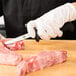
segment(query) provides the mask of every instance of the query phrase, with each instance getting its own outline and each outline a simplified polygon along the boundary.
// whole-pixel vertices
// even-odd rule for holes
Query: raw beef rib
[[[22,62],[23,58],[22,56],[15,53],[9,49],[4,46],[3,43],[0,42],[0,64],[13,65],[17,65],[21,60]]]
[[[16,65],[22,61],[23,59],[23,57],[22,56],[11,52],[7,53],[0,52],[0,64],[9,65]]]
[[[30,72],[33,72],[44,68],[50,66],[54,65],[55,64],[61,63],[65,61],[66,61],[67,57],[67,52],[65,51],[43,51],[45,52],[40,52],[39,54],[32,56],[26,59],[19,63],[19,65],[17,67],[17,76],[26,76],[24,75]]]
[[[24,41],[22,40],[11,44],[7,44],[6,46],[5,41],[11,40],[9,39],[2,39],[1,41],[4,45],[6,47],[11,50],[15,51],[16,50],[23,50],[24,46]]]

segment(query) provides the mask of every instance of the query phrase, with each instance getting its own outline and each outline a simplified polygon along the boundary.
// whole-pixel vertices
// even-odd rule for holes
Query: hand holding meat
[[[35,36],[35,32],[34,28],[38,29],[37,30],[37,32],[41,39],[49,40],[51,38],[61,37],[63,33],[60,29],[61,28],[62,28],[65,23],[68,22],[75,20],[76,20],[76,10],[72,3],[67,3],[63,5],[52,10],[47,13],[46,13],[42,16],[35,20],[31,21],[27,23],[27,28],[28,32],[33,39]]]

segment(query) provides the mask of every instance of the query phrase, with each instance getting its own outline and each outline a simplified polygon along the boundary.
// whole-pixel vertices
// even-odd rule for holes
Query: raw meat
[[[22,61],[23,59],[23,57],[22,56],[11,52],[7,53],[0,52],[0,64],[11,65],[16,65]]]
[[[24,41],[23,40],[10,44],[6,45],[5,42],[6,41],[11,40],[9,39],[2,39],[1,41],[4,45],[6,47],[11,50],[15,51],[16,50],[23,50],[24,46]]]
[[[15,51],[16,50],[23,50],[23,48],[24,42],[22,41],[18,41],[20,42],[16,42],[11,44],[5,45],[5,46],[11,50]]]
[[[18,64],[17,69],[17,76],[26,76],[24,75],[30,72],[33,72],[44,68],[50,66],[54,65],[55,64],[61,63],[65,61],[66,61],[67,57],[67,52],[65,51],[47,51],[49,52],[45,51],[44,52],[40,52],[39,54],[32,56],[24,60]]]
[[[0,64],[13,65],[17,65],[21,60],[22,62],[23,58],[21,55],[16,54],[12,51],[7,48],[0,42]]]
[[[5,53],[10,52],[10,50],[4,46],[4,45],[1,41],[0,44],[0,52],[4,52]]]

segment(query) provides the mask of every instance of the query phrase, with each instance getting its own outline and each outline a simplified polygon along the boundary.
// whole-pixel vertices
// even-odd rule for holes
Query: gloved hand
[[[67,3],[54,9],[46,13],[40,17],[35,20],[33,20],[27,23],[27,29],[29,34],[33,39],[35,36],[35,32],[34,28],[38,29],[37,30],[37,32],[41,39],[44,39],[49,40],[50,38],[54,38],[58,36],[59,37],[61,37],[63,33],[63,32],[59,29],[63,27],[64,23],[72,21],[76,19],[76,10],[72,4],[71,3]]]

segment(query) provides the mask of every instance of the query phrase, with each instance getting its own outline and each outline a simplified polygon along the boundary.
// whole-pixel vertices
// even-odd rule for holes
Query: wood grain
[[[49,41],[42,40],[39,42],[34,41],[36,40],[25,40],[25,45],[24,50],[22,50],[14,51],[17,53],[23,55],[24,58],[28,58],[27,57],[37,53],[41,51],[48,50],[46,51],[57,50],[66,50],[68,54],[68,56],[67,61],[61,64],[53,65],[55,66],[48,67],[42,70],[37,71],[32,73],[27,74],[26,76],[76,76],[76,40],[47,40]],[[0,76],[16,76],[16,66],[10,66],[4,65],[0,65]]]

